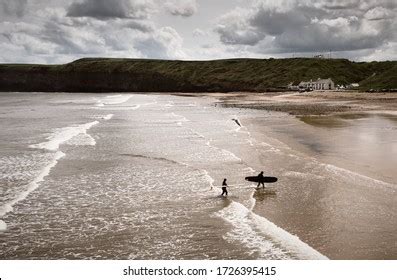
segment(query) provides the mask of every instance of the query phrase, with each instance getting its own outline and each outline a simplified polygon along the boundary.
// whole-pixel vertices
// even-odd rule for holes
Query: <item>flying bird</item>
[[[241,125],[238,119],[233,119],[235,118],[231,119],[237,123],[237,126],[238,124],[241,128]]]

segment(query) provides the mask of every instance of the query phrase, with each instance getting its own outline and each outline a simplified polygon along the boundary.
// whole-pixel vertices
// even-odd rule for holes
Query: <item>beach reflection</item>
[[[273,159],[269,164],[279,173],[283,174],[277,187],[277,199],[268,198],[264,199],[257,198],[257,203],[254,210],[296,235],[332,259],[395,259],[395,238],[394,233],[397,226],[397,201],[396,192],[397,175],[395,171],[397,164],[397,116],[384,114],[347,114],[335,116],[312,116],[302,117],[291,124],[286,120],[279,121],[267,124],[277,133],[271,135],[287,144],[294,151],[298,151],[306,155],[297,157],[293,154],[280,158],[280,162]]]
[[[395,166],[397,166],[397,141],[396,137],[397,123],[397,116],[384,114],[346,114],[334,116],[311,116],[301,117],[300,120],[312,127],[308,129],[308,135],[300,139],[300,143],[315,152],[318,157],[329,162],[338,164],[353,170],[367,174],[371,174],[371,176],[392,183],[397,183],[397,175],[395,171]]]

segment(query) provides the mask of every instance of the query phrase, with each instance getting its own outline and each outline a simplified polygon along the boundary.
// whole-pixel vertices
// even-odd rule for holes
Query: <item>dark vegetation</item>
[[[360,90],[368,90],[397,89],[397,61],[373,62],[354,62],[344,59],[325,59],[303,58],[281,59],[235,59],[208,61],[183,61],[132,59],[85,58],[63,65],[0,64],[0,91],[43,91],[50,92],[54,91],[75,92],[228,92],[237,91],[260,92],[285,90],[289,82],[322,78],[332,78],[336,84],[347,85],[353,83],[360,83]]]

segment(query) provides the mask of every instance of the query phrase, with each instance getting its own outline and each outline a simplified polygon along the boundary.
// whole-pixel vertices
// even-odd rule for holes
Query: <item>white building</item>
[[[326,79],[322,79],[318,78],[315,82],[311,80],[307,82],[302,81],[299,85],[299,87],[303,89],[318,90],[333,90],[335,89],[335,85],[331,78]]]

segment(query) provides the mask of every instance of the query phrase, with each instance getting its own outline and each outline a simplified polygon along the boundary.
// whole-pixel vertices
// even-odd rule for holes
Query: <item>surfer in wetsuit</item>
[[[226,182],[227,181],[226,177],[223,181],[222,186],[222,192],[221,196],[223,196],[225,194],[226,197],[228,194],[227,190],[227,186],[228,186]]]
[[[258,178],[258,183],[257,188],[261,187],[260,186],[261,183],[264,189],[265,188],[264,183],[264,177],[263,173],[265,172],[261,171],[261,173],[257,176]]]

